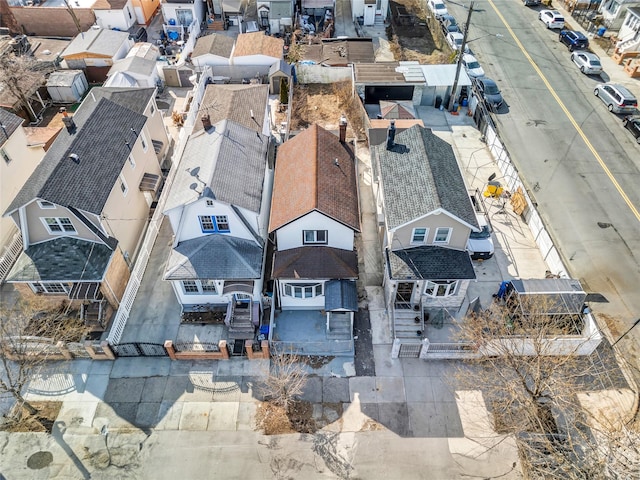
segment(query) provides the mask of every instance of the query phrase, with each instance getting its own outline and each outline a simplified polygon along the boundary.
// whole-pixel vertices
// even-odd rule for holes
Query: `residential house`
[[[127,31],[137,23],[136,14],[133,7],[133,0],[97,0],[92,6],[96,19],[96,24],[104,29],[111,29]]]
[[[206,16],[207,3],[201,1],[179,0],[166,0],[161,3],[162,14],[165,21],[164,28],[164,32],[173,40],[179,40],[186,41],[186,36],[190,31],[190,27],[201,24],[205,20]]]
[[[268,159],[270,138],[231,119],[225,119],[212,124],[209,114],[202,110],[202,128],[195,130],[187,140],[164,210],[174,233],[172,250],[167,261],[163,279],[170,281],[184,314],[206,311],[220,312],[228,329],[229,344],[244,344],[244,340],[254,338],[256,328],[261,322],[263,282],[268,219],[273,175]]]
[[[465,249],[470,232],[479,228],[471,201],[451,145],[433,134],[431,130],[418,125],[397,132],[393,121],[388,129],[369,130],[376,204],[378,210],[385,270],[384,283],[386,303],[393,316],[394,334],[396,338],[405,337],[422,338],[425,317],[435,318],[449,311],[461,309],[469,282],[475,278],[472,262]]]
[[[640,50],[640,7],[629,7],[626,11],[626,15],[617,35],[618,39],[618,42],[616,46],[618,50],[623,52],[627,51],[631,51],[631,52]]]
[[[28,146],[27,134],[22,126],[24,119],[4,109],[0,109],[0,208],[3,212],[7,209],[36,167],[44,156],[45,152],[41,145],[32,147]],[[2,282],[21,250],[22,244],[18,229],[10,218],[0,218],[0,282]]]
[[[270,136],[271,132],[269,108],[269,94],[267,85],[250,85],[228,84],[220,85],[212,84],[207,86],[199,110],[200,116],[209,115],[210,123],[215,124],[224,119],[228,119],[265,136]],[[194,127],[194,133],[203,130],[203,124],[198,121]]]
[[[40,1],[18,0],[6,0],[10,14],[6,17],[12,16],[15,23],[20,29],[19,33],[27,32],[31,35],[47,37],[72,37],[78,33],[78,29],[85,31],[95,24],[96,19],[92,8],[96,0],[74,0],[70,3],[73,8],[74,16],[70,15],[68,8],[62,1]]]
[[[339,137],[315,124],[281,145],[278,149],[269,230],[276,244],[272,273],[276,305],[270,340],[304,354],[338,353],[343,354],[352,352],[353,320],[358,307],[356,280],[358,276],[357,257],[354,244],[355,235],[360,231],[356,166],[352,146],[345,142],[346,120],[342,120]]]
[[[95,26],[84,32],[77,35],[62,53],[63,67],[71,69],[80,69],[84,70],[89,82],[101,82],[105,80],[108,72],[114,62],[125,57],[133,45],[133,40],[129,39],[129,33],[106,29]]]
[[[389,13],[389,0],[351,0],[351,6],[353,19],[354,23],[358,18],[362,18],[363,25],[367,26],[371,26],[375,24],[383,24],[386,20]]]
[[[294,15],[294,2],[291,0],[259,0],[257,3],[258,21],[261,28],[269,28],[271,33],[279,33],[283,30],[285,26],[291,26]]]
[[[270,66],[283,59],[284,40],[280,38],[264,35],[264,32],[247,33],[239,34],[237,38],[231,61],[233,65],[266,66]]]
[[[195,46],[191,54],[191,60],[196,67],[203,68],[207,66],[229,65],[235,42],[233,38],[222,34],[208,34],[197,39]]]
[[[94,88],[73,115],[64,117],[65,128],[61,131],[40,163],[5,211],[4,216],[10,216],[21,231],[24,250],[7,276],[7,282],[13,283],[23,295],[37,294],[66,299],[80,306],[85,320],[95,322],[96,328],[104,327],[111,312],[118,308],[129,277],[129,266],[135,258],[162,180],[160,163],[167,139],[161,116],[155,104],[155,89],[114,89]]]
[[[600,3],[598,10],[601,15],[602,15],[603,25],[609,29],[615,31],[620,31],[626,19],[627,13],[630,9],[634,9],[637,13],[640,6],[640,1],[636,0],[605,0]],[[622,35],[618,35],[618,39],[623,39]]]
[[[160,75],[158,71],[156,59],[160,56],[159,48],[152,44],[144,42],[138,42],[132,47],[125,58],[115,62],[108,73],[107,80],[104,85],[111,87],[155,87],[161,83]]]

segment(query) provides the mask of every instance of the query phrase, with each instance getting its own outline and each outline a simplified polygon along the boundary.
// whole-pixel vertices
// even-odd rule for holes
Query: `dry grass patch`
[[[27,411],[18,412],[14,417],[7,419],[4,423],[0,424],[0,430],[12,433],[23,432],[32,432],[51,433],[53,425],[60,412],[62,406],[62,402],[56,401],[41,401],[39,402],[31,402],[32,406],[38,410],[37,414],[33,415],[29,415]]]

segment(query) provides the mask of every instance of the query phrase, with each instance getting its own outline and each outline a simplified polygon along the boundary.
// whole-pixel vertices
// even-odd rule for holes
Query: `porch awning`
[[[275,252],[273,261],[272,278],[295,279],[349,279],[358,277],[357,257],[355,252],[329,247],[314,246],[296,248]]]
[[[358,310],[358,300],[356,282],[352,280],[332,280],[325,283],[325,310],[330,311],[343,310],[355,312]]]
[[[387,261],[392,279],[406,280],[450,280],[475,279],[476,277],[472,262],[468,253],[463,250],[458,250],[436,246],[422,246],[402,250],[392,251],[387,250]]]
[[[577,314],[581,313],[586,299],[586,294],[578,280],[562,278],[558,279],[550,278],[546,279],[521,279],[511,280],[512,285],[520,300],[526,295],[529,299],[534,296],[541,300],[533,303],[536,313],[544,313],[536,311],[543,307],[546,314],[550,315],[567,314]],[[531,313],[527,303],[520,302],[520,307],[524,316]]]

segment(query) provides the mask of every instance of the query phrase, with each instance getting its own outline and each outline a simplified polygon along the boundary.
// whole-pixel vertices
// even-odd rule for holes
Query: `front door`
[[[370,5],[365,5],[364,18],[364,25],[367,26],[371,26],[375,24],[375,5],[368,4]]]
[[[408,307],[411,303],[414,287],[415,284],[412,282],[399,282],[397,286],[395,303],[397,308]]]

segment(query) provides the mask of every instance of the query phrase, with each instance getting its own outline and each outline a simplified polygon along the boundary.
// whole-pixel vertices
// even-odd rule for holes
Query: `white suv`
[[[434,15],[436,19],[440,19],[444,15],[448,14],[447,8],[442,0],[428,0],[428,6],[431,11]]]
[[[466,249],[472,260],[485,260],[491,258],[494,253],[494,245],[491,236],[491,228],[484,214],[477,214],[476,216],[480,228],[480,232],[471,232],[467,243]]]
[[[594,90],[594,95],[598,97],[607,105],[610,112],[617,113],[634,113],[637,108],[638,104],[637,100],[630,91],[623,86],[618,84],[607,83],[597,85]]]

